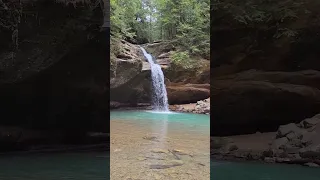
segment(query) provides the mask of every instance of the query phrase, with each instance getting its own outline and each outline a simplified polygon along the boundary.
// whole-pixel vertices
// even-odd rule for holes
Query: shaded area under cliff
[[[1,41],[0,58],[0,103],[1,125],[0,140],[4,146],[15,148],[21,145],[56,143],[89,143],[87,132],[93,131],[109,133],[109,93],[108,89],[109,83],[109,51],[110,28],[100,28],[104,21],[103,10],[98,6],[91,6],[79,3],[76,9],[73,5],[67,5],[50,1],[38,1],[36,2],[23,4],[23,13],[28,15],[23,16],[19,28],[19,50],[11,52],[11,40]],[[1,37],[9,35],[10,31],[0,31]],[[28,135],[28,131],[36,131],[34,136]],[[102,138],[105,143],[110,138]]]

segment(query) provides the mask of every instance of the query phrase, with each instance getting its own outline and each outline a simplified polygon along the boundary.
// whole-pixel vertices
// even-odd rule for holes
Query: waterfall
[[[152,103],[154,110],[161,111],[169,111],[167,94],[166,87],[164,81],[164,75],[160,65],[154,62],[151,54],[148,54],[144,48],[140,47],[144,55],[148,61],[150,65],[151,69],[152,85]]]

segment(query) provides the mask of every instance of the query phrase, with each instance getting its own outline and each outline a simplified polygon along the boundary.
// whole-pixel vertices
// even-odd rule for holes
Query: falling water
[[[164,81],[164,75],[160,65],[159,65],[154,62],[152,57],[151,54],[148,54],[145,49],[141,47],[141,49],[144,55],[147,59],[151,67],[153,93],[152,91],[152,104],[154,108],[154,110],[161,111],[169,111],[167,93]]]

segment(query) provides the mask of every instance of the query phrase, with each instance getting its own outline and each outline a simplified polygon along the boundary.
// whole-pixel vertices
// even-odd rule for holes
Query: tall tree
[[[132,38],[141,43],[151,42],[157,40],[168,40],[173,41],[176,45],[180,46],[183,51],[187,51],[191,55],[199,55],[207,57],[209,56],[210,42],[210,4],[209,0],[134,0],[130,1],[120,0],[111,0],[111,29],[113,34],[122,36],[128,39]]]

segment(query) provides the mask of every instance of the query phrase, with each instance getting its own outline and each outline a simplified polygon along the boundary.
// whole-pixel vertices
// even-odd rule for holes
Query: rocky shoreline
[[[202,100],[201,100],[196,103],[187,104],[177,105],[171,105],[170,108],[172,110],[178,112],[197,113],[195,114],[210,114],[210,98]]]
[[[280,126],[277,132],[265,133],[260,133],[227,137],[211,137],[211,157],[220,160],[232,160],[255,161],[262,161],[268,163],[275,163],[298,164],[311,167],[320,167],[320,113],[310,118],[305,119],[297,124],[292,123]]]
[[[183,104],[175,105],[169,105],[169,109],[172,111],[177,112],[194,113],[199,114],[210,114],[210,98],[202,100],[196,102],[198,103]],[[110,102],[110,108],[113,110],[152,110],[152,108],[150,104],[146,103],[142,103],[135,105],[123,103],[114,102]]]

